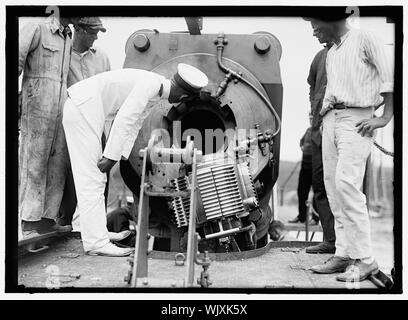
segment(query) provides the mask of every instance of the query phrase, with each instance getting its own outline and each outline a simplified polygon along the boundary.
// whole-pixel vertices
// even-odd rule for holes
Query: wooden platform
[[[315,239],[315,233],[322,232],[322,228],[320,222],[316,225],[314,224],[312,225],[304,223],[289,223],[289,221],[295,218],[297,214],[297,207],[278,207],[278,212],[277,219],[284,224],[287,231],[293,231],[297,232],[297,239],[301,241],[311,241]],[[300,236],[302,232],[302,237]]]
[[[327,259],[329,255],[311,255],[304,252],[304,246],[311,243],[293,242],[270,242],[267,247],[249,252],[244,255],[219,254],[211,256],[212,261],[209,271],[212,284],[209,291],[213,288],[236,289],[269,289],[273,288],[288,289],[348,289],[351,285],[336,281],[334,275],[321,275],[312,273],[308,268],[313,265],[321,263]],[[52,288],[129,288],[124,278],[130,268],[126,257],[115,258],[84,255],[81,242],[78,237],[59,238],[49,249],[39,253],[28,253],[19,258],[18,269],[18,283],[22,289]],[[174,253],[153,252],[149,259],[149,276],[147,282],[149,287],[171,288],[180,284],[186,272],[185,266],[176,266],[174,260]],[[352,287],[356,289],[377,289],[370,281],[366,280]],[[202,267],[195,266],[195,279],[199,278]]]

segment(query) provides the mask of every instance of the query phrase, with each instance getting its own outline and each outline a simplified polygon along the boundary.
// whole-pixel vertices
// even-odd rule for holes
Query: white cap
[[[192,91],[194,92],[198,91],[204,87],[208,85],[208,77],[203,72],[196,68],[188,64],[180,63],[177,68],[178,71],[174,78],[179,85],[184,89],[188,91]]]

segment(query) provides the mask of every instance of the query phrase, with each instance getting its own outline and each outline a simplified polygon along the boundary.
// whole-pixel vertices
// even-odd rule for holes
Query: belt
[[[333,109],[340,110],[352,108],[357,108],[359,107],[355,107],[347,106],[342,103],[337,103],[339,104],[334,104],[332,105]]]

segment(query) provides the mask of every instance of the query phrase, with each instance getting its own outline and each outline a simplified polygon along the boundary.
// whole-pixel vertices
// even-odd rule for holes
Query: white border
[[[57,294],[51,293],[39,294],[4,294],[4,264],[0,264],[0,299],[8,300],[21,299],[33,300],[90,299],[96,298],[100,300],[134,300],[203,300],[207,299],[216,300],[224,299],[229,300],[268,300],[289,299],[294,300],[311,299],[330,300],[344,299],[363,300],[367,299],[376,300],[399,300],[406,299],[408,295],[407,268],[403,269],[403,294],[384,295],[360,294],[307,294],[303,295],[295,294],[230,294],[191,294],[133,293],[61,293]],[[214,0],[204,1],[179,1],[175,0],[167,1],[142,0],[136,1],[131,0],[116,2],[101,0],[75,1],[35,1],[15,1],[7,0],[1,2],[0,11],[0,19],[3,23],[1,30],[0,41],[5,44],[5,5],[96,5],[100,6],[107,5],[144,5],[148,6],[175,5],[197,6],[202,5],[234,5],[253,6],[264,5],[271,6],[275,5],[290,6],[327,6],[341,5],[345,6],[374,5],[403,5],[403,16],[408,18],[408,7],[403,0],[397,1],[363,1],[338,1],[325,2],[314,0],[310,0],[306,3],[300,0],[284,1],[273,0],[263,1],[256,0],[248,1],[241,0],[219,1]],[[5,214],[4,204],[5,196],[4,192],[5,160],[5,135],[0,133],[0,202],[1,206],[0,217],[0,250],[4,260]],[[5,75],[5,45],[3,45],[1,52],[0,75]],[[3,118],[5,107],[5,100],[3,97],[2,102],[0,128],[1,132],[5,133],[5,122]],[[406,231],[407,227],[407,219],[403,219],[403,249],[408,247]],[[403,125],[403,155],[407,149],[407,139],[406,130]],[[403,62],[408,61],[406,43],[403,44]],[[5,92],[5,77],[2,76],[0,80],[1,89]],[[403,175],[403,190],[407,190],[407,182],[406,175]],[[402,198],[402,212],[407,206],[407,199]],[[407,29],[408,21],[404,20],[404,34],[408,34]],[[408,100],[407,91],[403,90],[403,102]],[[407,113],[404,109],[403,124],[407,124]],[[403,255],[403,266],[407,265],[407,255]],[[408,79],[406,70],[403,70],[403,79]]]

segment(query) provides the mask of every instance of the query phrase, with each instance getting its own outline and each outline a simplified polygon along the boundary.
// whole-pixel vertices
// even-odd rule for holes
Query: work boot
[[[136,232],[132,231],[134,232],[131,232],[130,236],[127,237],[121,240],[117,241],[112,241],[112,243],[113,243],[119,247],[134,248],[135,248],[136,238]]]
[[[127,256],[134,252],[134,248],[120,248],[117,246],[109,242],[104,246],[100,248],[92,250],[86,252],[87,255],[96,256],[101,256],[120,257]]]
[[[54,232],[68,232],[72,231],[72,225],[62,226],[60,225],[53,220],[47,218],[43,218],[39,221],[28,221],[22,220],[22,229],[24,238],[30,237],[40,236],[38,235]]]
[[[34,231],[40,229],[41,225],[41,221],[29,221],[23,220],[22,219],[21,224],[22,231]]]
[[[313,254],[334,254],[336,249],[334,244],[327,242],[324,241],[316,245],[307,247],[305,250],[306,253]]]
[[[19,241],[22,240],[27,240],[33,238],[39,237],[41,235],[35,230],[24,230],[26,231],[22,231],[22,239],[19,239]]]
[[[344,272],[344,271],[354,260],[351,259],[347,257],[332,256],[326,261],[322,264],[313,266],[309,269],[316,273],[324,274],[328,274],[340,272]]]
[[[305,223],[305,219],[302,219],[298,216],[293,219],[288,221],[290,223]]]
[[[378,273],[379,269],[378,264],[375,259],[372,263],[365,263],[359,259],[356,259],[354,263],[348,267],[346,271],[336,276],[336,280],[344,282],[359,282],[364,280],[370,276],[370,275]]]
[[[309,223],[312,225],[318,225],[320,220],[320,218],[317,214],[313,213],[311,219]]]
[[[41,218],[41,225],[39,229],[37,231],[41,234],[53,232],[60,232],[58,233],[70,232],[72,231],[72,227],[71,225],[67,225],[63,226],[57,223],[52,219],[45,218]]]

